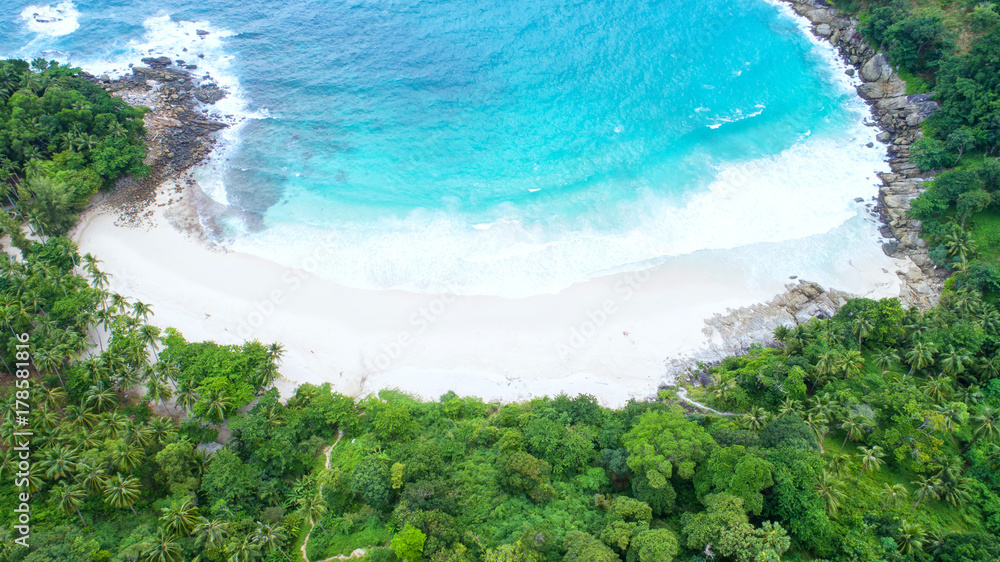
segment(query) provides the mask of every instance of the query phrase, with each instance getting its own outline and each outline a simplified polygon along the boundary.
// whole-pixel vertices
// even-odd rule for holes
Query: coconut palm
[[[881,493],[885,501],[882,508],[883,511],[889,507],[895,508],[908,497],[908,490],[901,484],[886,484]]]
[[[929,378],[923,387],[923,392],[929,397],[937,403],[941,403],[952,395],[952,378],[946,375],[940,375],[938,376]]]
[[[283,527],[279,525],[258,522],[257,527],[252,536],[251,541],[260,547],[261,551],[266,555],[271,554],[276,551],[279,552],[290,562],[292,561],[280,546],[287,540],[287,536]]]
[[[865,471],[872,472],[879,470],[881,468],[885,454],[880,446],[876,445],[870,448],[861,447],[861,470],[855,485],[859,483]]]
[[[881,371],[889,370],[900,361],[900,357],[893,348],[885,348],[875,353],[872,358],[874,365]]]
[[[46,477],[53,481],[57,481],[63,478],[69,478],[75,472],[77,465],[77,457],[76,452],[67,446],[60,446],[46,450],[39,465],[45,470]]]
[[[823,443],[827,432],[829,428],[829,420],[826,415],[821,412],[814,410],[809,411],[804,421],[810,429],[815,437],[820,448],[821,453],[825,453]]]
[[[850,440],[854,442],[858,441],[864,435],[864,425],[858,420],[852,417],[849,417],[842,422],[840,427],[845,431],[845,438],[839,451],[843,451],[847,441]]]
[[[854,320],[851,325],[852,332],[858,336],[858,350],[860,351],[862,347],[862,339],[868,337],[874,329],[874,323],[866,314],[859,314]]]
[[[899,530],[899,537],[897,540],[897,546],[900,553],[906,556],[910,556],[923,551],[923,546],[925,534],[924,529],[918,524],[913,524],[903,521]]]
[[[956,350],[954,346],[949,345],[947,350],[941,355],[941,366],[945,374],[956,376],[965,371],[965,366],[972,363],[972,359],[965,350]]]
[[[105,502],[113,508],[119,509],[127,507],[137,516],[134,505],[140,494],[140,485],[139,480],[133,477],[125,477],[120,474],[116,474],[105,482],[104,493]]]
[[[300,509],[307,523],[311,526],[318,524],[321,528],[325,532],[321,522],[322,518],[327,512],[327,505],[322,493],[318,490],[315,494],[311,494],[304,497],[299,500]]]
[[[94,406],[99,411],[111,408],[116,404],[116,396],[113,390],[107,387],[102,383],[91,386],[84,396],[85,398],[85,404]]]
[[[995,410],[989,407],[985,407],[978,415],[972,417],[971,419],[974,424],[974,433],[976,436],[989,441],[993,441],[1000,437],[1000,427],[998,424],[997,414]]]
[[[747,413],[740,417],[740,422],[749,429],[755,432],[760,432],[770,419],[770,415],[767,411],[760,407],[754,406]]]
[[[194,527],[193,532],[197,545],[201,548],[206,549],[220,549],[229,535],[228,531],[229,523],[219,520],[212,520],[201,518],[198,524]]]
[[[834,518],[845,495],[843,491],[843,481],[839,480],[832,474],[824,470],[819,475],[815,489],[825,503],[827,513]]]
[[[803,406],[801,401],[789,397],[784,400],[779,408],[777,417],[780,418],[790,415],[798,414],[802,409]]]
[[[173,502],[169,507],[160,508],[163,514],[159,519],[163,523],[166,530],[171,532],[178,537],[189,536],[201,519],[198,512],[198,508],[193,505],[189,498],[182,503]]]
[[[52,490],[60,508],[69,516],[74,512],[78,515],[83,527],[88,526],[82,515],[80,507],[86,495],[82,485],[76,484],[70,484],[66,481],[61,481]]]
[[[178,385],[176,392],[176,405],[183,409],[185,411],[190,411],[199,400],[200,396],[193,384],[183,382]]]
[[[936,351],[936,346],[932,343],[922,341],[918,341],[906,354],[906,360],[911,365],[911,369],[907,374],[908,377],[916,369],[923,369],[934,364],[934,354]]]
[[[80,463],[77,468],[78,479],[84,486],[89,493],[96,495],[103,492],[107,483],[107,475],[105,469],[99,466],[94,466],[84,463]]]
[[[175,539],[174,535],[170,532],[164,529],[159,529],[157,535],[148,541],[142,544],[143,561],[152,562],[181,562],[182,558],[182,549]]]
[[[204,399],[207,404],[206,413],[206,417],[211,420],[220,423],[225,419],[228,411],[232,406],[232,402],[223,390],[210,389],[206,394]]]
[[[840,479],[845,477],[852,471],[851,468],[853,457],[847,453],[838,452],[836,453],[832,453],[827,465],[829,471]]]
[[[927,498],[932,498],[937,499],[939,496],[939,488],[942,483],[940,479],[936,477],[921,476],[917,481],[911,482],[916,488],[915,496],[917,498],[912,510],[915,511],[919,504],[925,502]]]
[[[172,396],[172,392],[169,385],[164,381],[152,378],[146,382],[146,396],[149,400],[163,404],[170,400]]]

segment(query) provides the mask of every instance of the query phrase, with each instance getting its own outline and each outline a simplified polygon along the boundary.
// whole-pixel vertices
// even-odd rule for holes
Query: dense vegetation
[[[0,199],[14,206],[36,233],[44,236],[62,234],[76,222],[76,215],[102,186],[109,187],[122,175],[141,175],[148,172],[144,164],[143,109],[131,107],[120,99],[111,97],[100,87],[80,77],[80,70],[37,58],[31,65],[21,60],[0,61],[0,189]]]
[[[544,398],[507,406],[450,394],[425,402],[391,390],[359,400],[306,384],[283,404],[273,388],[283,349],[253,341],[235,347],[190,341],[150,324],[151,307],[107,291],[108,277],[93,256],[79,256],[71,240],[61,237],[91,194],[124,174],[143,174],[142,115],[77,76],[77,71],[47,63],[0,62],[0,155],[10,207],[0,217],[12,248],[0,255],[0,391],[5,405],[0,464],[0,560],[231,561],[322,559],[364,548],[367,560],[499,561],[842,560],[936,560],[952,562],[1000,559],[1000,309],[1000,272],[994,272],[1000,240],[988,239],[1000,174],[992,157],[998,92],[996,47],[1000,37],[991,5],[944,10],[895,3],[860,7],[865,33],[936,92],[944,108],[927,126],[922,158],[943,154],[931,167],[952,166],[915,205],[941,262],[956,271],[938,307],[925,313],[902,309],[896,300],[852,300],[833,318],[775,331],[776,344],[701,369],[713,385],[690,389],[691,396],[729,414],[717,415],[662,390],[658,399],[608,410],[590,396]],[[30,334],[32,461],[24,490],[15,486],[18,380],[12,373],[21,333]],[[13,525],[21,491],[31,496],[31,549],[16,545]],[[953,18],[976,20],[977,32],[956,33]],[[208,446],[222,435],[225,447]]]

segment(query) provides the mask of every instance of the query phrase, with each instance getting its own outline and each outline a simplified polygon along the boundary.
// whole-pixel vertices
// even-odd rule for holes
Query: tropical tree
[[[181,503],[175,502],[168,507],[161,508],[162,514],[160,520],[163,524],[165,529],[178,537],[188,536],[198,524],[201,519],[198,512],[198,508],[193,505],[190,498]]]
[[[139,480],[133,477],[125,477],[120,474],[116,474],[106,481],[104,489],[104,498],[106,503],[113,508],[119,509],[127,507],[132,511],[134,515],[139,516],[134,508],[135,501],[139,498],[140,492],[140,485]]]
[[[908,522],[904,520],[901,524],[899,531],[899,537],[897,540],[897,545],[900,553],[907,556],[911,556],[919,552],[922,553],[925,534],[924,529],[918,524]]]
[[[86,528],[87,524],[80,511],[80,507],[86,496],[86,494],[82,486],[78,484],[71,484],[65,480],[57,484],[52,490],[55,498],[59,506],[67,515],[71,515],[75,512],[78,516],[83,526]]]
[[[936,477],[921,476],[917,481],[911,482],[916,488],[915,496],[917,498],[912,510],[915,511],[919,504],[925,502],[927,498],[932,498],[937,499],[939,496],[939,488],[942,483],[940,479]]]
[[[881,468],[885,454],[880,446],[876,445],[870,448],[861,447],[860,460],[861,458],[861,469],[856,484],[860,483],[860,481],[865,471],[872,472],[879,470]]]
[[[850,440],[853,442],[859,441],[864,434],[864,426],[860,421],[853,417],[848,417],[842,422],[840,427],[845,431],[845,438],[839,451],[843,451],[847,441]]]
[[[815,489],[825,503],[827,513],[834,518],[845,496],[843,489],[843,481],[839,480],[832,474],[824,470],[819,475]]]
[[[889,507],[895,508],[908,497],[908,490],[901,484],[886,484],[881,493],[881,494],[885,500],[882,507],[883,512]]]

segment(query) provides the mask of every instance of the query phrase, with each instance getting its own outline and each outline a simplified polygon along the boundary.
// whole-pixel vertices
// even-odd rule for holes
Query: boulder
[[[823,37],[828,37],[833,33],[831,28],[828,24],[824,23],[816,26],[815,30],[814,30],[817,35]]]
[[[861,69],[861,78],[867,82],[875,82],[881,79],[888,79],[892,72],[891,68],[886,58],[883,54],[879,53],[874,56],[865,63]]]
[[[883,131],[884,132],[881,132],[876,135],[876,139],[880,142],[884,143],[888,143],[891,139],[891,134],[887,132]]]

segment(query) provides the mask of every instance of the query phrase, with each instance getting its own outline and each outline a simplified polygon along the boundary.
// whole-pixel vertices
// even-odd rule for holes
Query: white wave
[[[524,222],[501,216],[490,222],[470,221],[453,214],[420,212],[401,220],[387,220],[360,228],[348,225],[331,231],[290,223],[271,223],[263,231],[238,237],[230,243],[232,248],[296,267],[323,246],[325,254],[316,273],[349,286],[376,289],[390,288],[433,293],[453,286],[468,294],[492,294],[515,297],[558,291],[574,283],[609,272],[638,269],[671,257],[707,250],[723,251],[759,244],[785,244],[834,231],[865,210],[853,198],[875,196],[874,171],[887,169],[880,151],[863,146],[875,132],[859,124],[855,129],[827,137],[811,136],[777,156],[719,166],[713,182],[684,201],[669,200],[650,191],[630,203],[599,209],[603,225],[613,221],[619,228],[592,228],[587,216],[570,225],[563,221]],[[860,238],[877,249],[877,232]],[[297,205],[309,205],[296,194],[290,198]]]
[[[23,9],[19,16],[25,21],[28,29],[33,32],[54,37],[70,34],[79,29],[79,13],[72,1],[65,1],[55,5],[38,6],[32,5]]]

